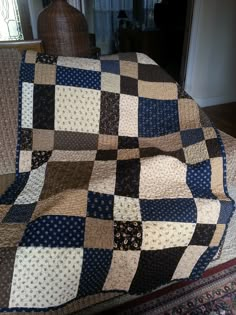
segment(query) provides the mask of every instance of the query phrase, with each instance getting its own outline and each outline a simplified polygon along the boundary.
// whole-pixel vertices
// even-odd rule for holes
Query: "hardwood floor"
[[[236,139],[236,102],[232,103],[231,103],[214,106],[203,108],[203,109],[207,114],[213,122],[217,128],[235,137]]]

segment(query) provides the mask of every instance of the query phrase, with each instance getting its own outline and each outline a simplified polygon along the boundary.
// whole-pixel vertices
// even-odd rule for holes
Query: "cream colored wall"
[[[185,87],[187,91],[202,107],[236,101],[236,0],[195,0],[193,23],[190,46]]]

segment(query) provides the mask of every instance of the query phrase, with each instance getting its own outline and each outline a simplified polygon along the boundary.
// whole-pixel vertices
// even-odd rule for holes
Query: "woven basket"
[[[39,37],[43,42],[44,48],[46,53],[54,55],[69,56],[78,57],[76,56],[85,57],[89,57],[90,53],[89,45],[89,41],[88,26],[85,18],[81,12],[68,4],[66,0],[53,0],[51,4],[41,12],[38,18],[38,31]]]

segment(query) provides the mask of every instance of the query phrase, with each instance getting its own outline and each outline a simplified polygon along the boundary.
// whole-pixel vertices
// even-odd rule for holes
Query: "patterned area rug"
[[[103,312],[103,315],[109,314],[118,315],[129,315],[133,314],[146,315],[166,315],[189,314],[195,315],[199,314],[222,315],[236,315],[236,259],[226,263],[205,272],[202,278],[196,281],[186,281],[174,284],[170,286],[141,298],[134,300],[114,309],[110,310],[106,313]]]

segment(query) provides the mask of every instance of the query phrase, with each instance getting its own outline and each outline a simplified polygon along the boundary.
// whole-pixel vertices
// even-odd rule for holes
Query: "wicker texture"
[[[54,0],[47,8],[40,13],[38,20],[38,28],[39,38],[43,40],[44,47],[47,54],[55,55],[68,56],[77,57],[75,56],[85,57],[89,57],[90,53],[89,45],[89,41],[88,26],[85,18],[81,12],[72,6],[68,4],[66,0]]]

